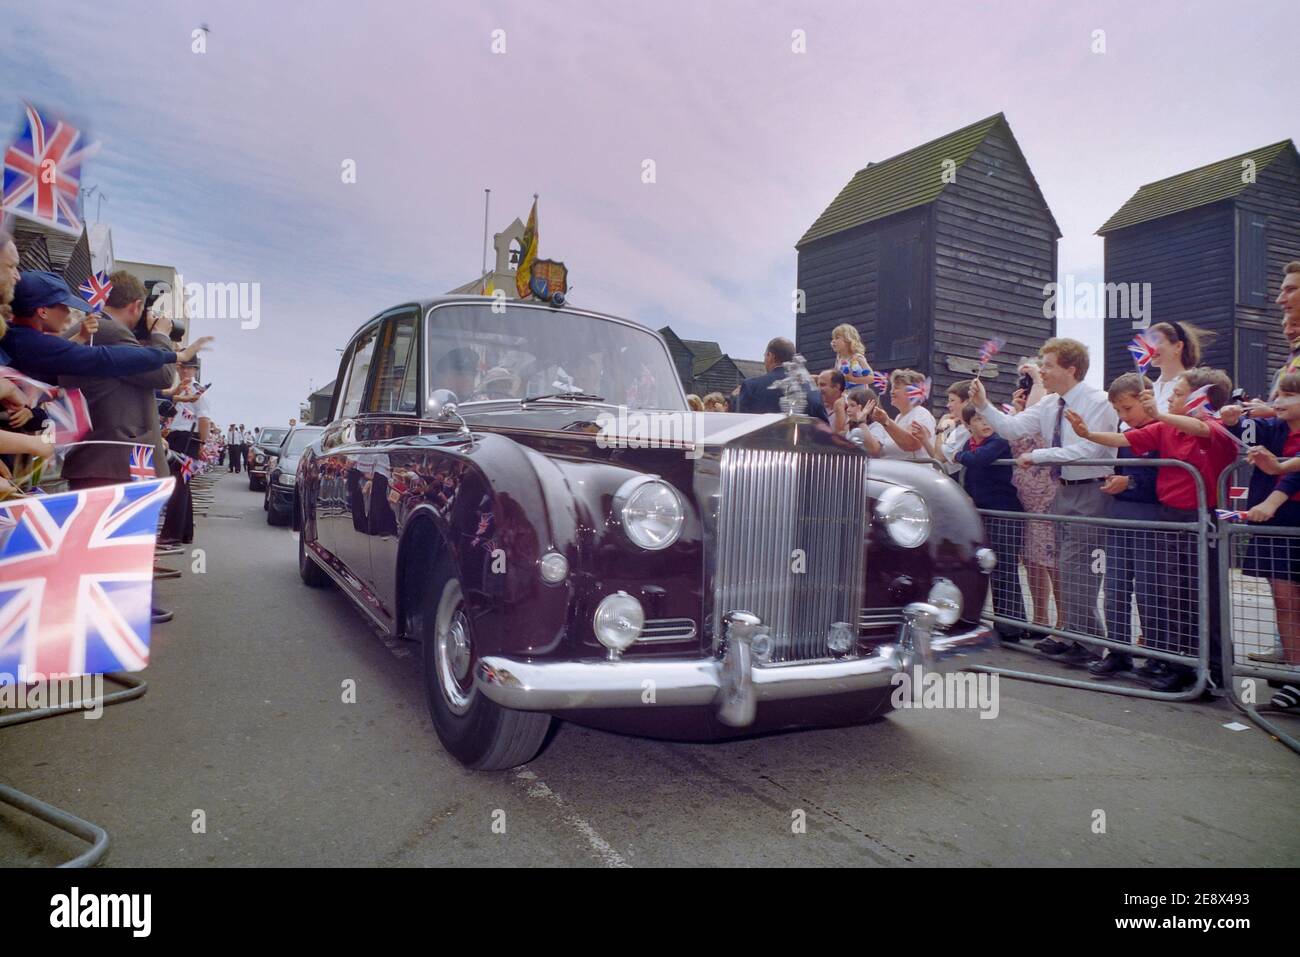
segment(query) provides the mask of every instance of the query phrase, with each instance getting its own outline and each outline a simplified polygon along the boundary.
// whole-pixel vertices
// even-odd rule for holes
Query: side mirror
[[[457,405],[459,401],[455,393],[448,389],[437,389],[430,395],[428,413],[431,417],[438,419],[445,418],[455,414]]]

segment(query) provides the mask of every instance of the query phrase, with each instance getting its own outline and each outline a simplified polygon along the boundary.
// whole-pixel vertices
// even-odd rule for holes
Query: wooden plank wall
[[[991,396],[998,402],[1009,401],[1016,377],[1015,366],[1021,356],[1035,355],[1041,343],[1055,334],[1055,319],[1044,316],[1044,286],[1056,280],[1056,238],[1051,219],[1018,152],[1003,130],[994,128],[933,205],[934,297],[933,368],[935,407],[942,402],[949,383],[970,376],[951,371],[947,362],[949,355],[976,359],[981,345],[996,333],[1009,341],[996,361],[1000,373],[988,382]]]

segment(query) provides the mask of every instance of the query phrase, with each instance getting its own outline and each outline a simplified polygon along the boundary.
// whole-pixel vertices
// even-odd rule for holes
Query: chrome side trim
[[[306,543],[305,552],[308,558],[316,563],[340,588],[341,592],[358,608],[366,614],[371,621],[387,635],[394,635],[393,628],[364,602],[363,595],[367,593],[359,581],[351,580],[337,571],[328,560],[318,554],[317,550],[323,548],[314,542]]]

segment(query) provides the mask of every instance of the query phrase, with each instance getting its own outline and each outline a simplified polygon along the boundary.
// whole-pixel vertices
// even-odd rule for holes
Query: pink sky
[[[218,320],[195,326],[221,340],[204,367],[219,418],[258,422],[292,416],[309,387],[334,377],[338,348],[366,317],[406,297],[438,294],[475,277],[480,262],[483,187],[493,187],[493,229],[526,214],[533,191],[540,193],[541,254],[569,264],[575,303],[718,341],[735,357],[758,358],[772,334],[793,334],[794,242],[857,169],[998,111],[1004,111],[1062,230],[1061,273],[1099,280],[1102,246],[1094,230],[1142,183],[1296,135],[1294,18],[1282,2],[1230,6],[1182,2],[1059,4],[998,2],[977,5],[668,3],[654,4],[182,3],[39,4],[11,11],[0,79],[15,124],[22,97],[90,119],[105,148],[85,175],[110,197],[104,208],[120,258],[175,263],[189,280],[261,282],[262,326],[252,331]],[[1097,324],[1077,320],[1061,330],[1099,344]],[[191,29],[209,23],[208,53],[191,53]],[[358,183],[340,182],[344,159],[357,161]],[[507,53],[491,53],[492,31],[505,30]],[[657,183],[640,181],[644,159],[656,161]],[[1107,52],[1091,53],[1092,32],[1105,30]],[[806,31],[807,53],[791,52],[794,30]]]

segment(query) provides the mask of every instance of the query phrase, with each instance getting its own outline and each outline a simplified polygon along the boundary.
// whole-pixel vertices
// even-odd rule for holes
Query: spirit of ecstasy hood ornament
[[[802,355],[796,354],[791,361],[783,363],[786,375],[772,384],[769,389],[781,389],[783,393],[779,401],[782,411],[789,415],[806,415],[808,404],[808,389],[814,388],[814,382],[806,367],[805,361]]]

